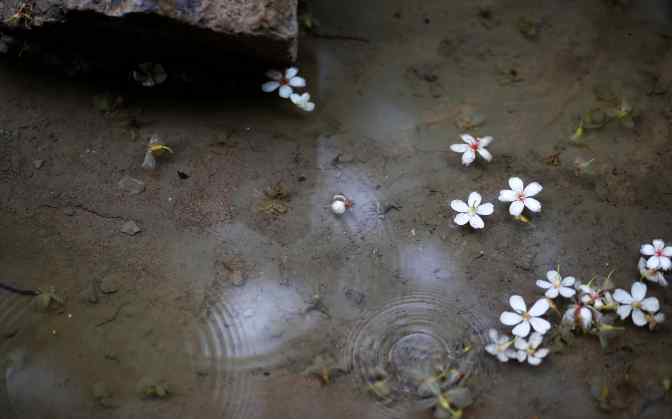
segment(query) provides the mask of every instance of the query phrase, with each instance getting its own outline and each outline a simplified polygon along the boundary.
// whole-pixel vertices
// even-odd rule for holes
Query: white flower
[[[299,70],[295,67],[290,67],[285,71],[284,75],[280,72],[276,70],[271,70],[266,73],[266,76],[272,80],[263,84],[262,85],[262,90],[268,93],[279,89],[279,96],[283,98],[290,98],[293,92],[292,87],[306,87],[306,80],[297,76]]]
[[[640,257],[638,264],[639,269],[641,277],[649,281],[660,284],[662,286],[668,286],[668,283],[664,276],[662,272],[661,272],[656,269],[651,269],[647,268],[645,259]]]
[[[572,331],[577,325],[584,330],[589,330],[592,324],[593,319],[591,310],[582,304],[573,304],[568,307],[567,311],[563,314],[562,322],[572,326]]]
[[[538,366],[549,353],[549,349],[543,348],[538,349],[542,342],[543,338],[542,334],[534,332],[530,337],[529,342],[523,338],[517,337],[515,341],[515,347],[517,350],[517,358],[519,362],[524,362],[527,358],[528,363],[534,366]]]
[[[581,297],[581,303],[588,305],[592,305],[595,309],[600,310],[604,308],[607,308],[613,304],[615,304],[610,292],[603,290],[597,290],[587,285],[581,285],[579,288],[582,294]]]
[[[533,212],[541,212],[541,203],[537,200],[531,197],[536,195],[544,189],[539,183],[535,182],[530,183],[527,187],[524,187],[523,181],[517,177],[511,177],[508,182],[511,190],[500,190],[499,200],[503,202],[512,202],[509,208],[510,214],[514,216],[520,216],[523,211],[524,207],[526,207]]]
[[[641,327],[647,324],[646,317],[642,310],[651,313],[656,313],[660,308],[658,299],[654,297],[645,298],[647,291],[647,285],[641,282],[632,283],[631,294],[622,289],[617,289],[614,293],[614,299],[621,304],[616,311],[622,320],[626,319],[632,313],[632,319],[634,324]]]
[[[669,270],[672,266],[672,262],[670,258],[672,257],[672,246],[665,247],[664,241],[660,239],[656,239],[652,241],[653,245],[647,244],[642,245],[640,251],[642,255],[649,256],[646,265],[648,269],[658,269]]]
[[[557,271],[548,271],[546,276],[549,281],[539,280],[536,281],[536,285],[541,288],[547,290],[544,295],[548,298],[555,299],[559,294],[566,298],[570,298],[575,295],[576,291],[573,287],[576,281],[575,277],[567,277],[563,279]]]
[[[488,332],[489,338],[491,343],[485,346],[485,350],[492,355],[497,357],[500,362],[506,362],[512,358],[516,358],[516,351],[509,347],[513,344],[513,339],[506,335],[501,335],[494,329],[490,329]]]
[[[550,323],[540,317],[546,313],[550,306],[548,301],[544,298],[537,300],[529,311],[522,297],[518,295],[514,295],[510,297],[509,302],[515,312],[504,311],[500,316],[500,322],[508,326],[515,326],[512,332],[515,335],[521,337],[527,337],[530,332],[530,325],[536,331],[544,335],[551,327]]]
[[[459,225],[464,225],[469,223],[472,228],[477,229],[482,229],[485,225],[481,216],[491,215],[494,211],[494,206],[490,203],[481,204],[482,198],[480,194],[476,192],[471,192],[468,198],[468,204],[460,200],[453,200],[450,204],[452,209],[459,213],[455,217],[454,222]]]
[[[462,162],[465,166],[469,166],[476,158],[476,151],[484,159],[488,162],[492,160],[492,156],[490,152],[485,149],[493,140],[493,137],[487,136],[482,138],[474,137],[467,134],[463,134],[459,137],[467,144],[454,144],[450,146],[451,150],[457,153],[462,153]]]
[[[290,97],[291,101],[301,109],[307,112],[312,112],[315,108],[315,103],[309,101],[311,97],[310,94],[306,92],[301,95],[294,93],[292,93]]]

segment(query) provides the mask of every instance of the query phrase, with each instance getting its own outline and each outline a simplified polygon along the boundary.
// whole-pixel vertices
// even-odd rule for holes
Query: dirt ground
[[[468,418],[672,417],[671,395],[660,384],[672,375],[670,326],[664,323],[654,333],[631,325],[603,351],[595,336],[582,336],[535,368],[516,362],[501,364],[481,350],[488,327],[495,327],[511,293],[530,301],[541,295],[534,282],[555,266],[585,281],[613,270],[616,285],[627,288],[638,276],[639,245],[658,237],[672,241],[672,144],[670,140],[672,52],[672,16],[666,1],[582,1],[502,0],[480,7],[473,1],[313,1],[309,5],[318,33],[302,36],[299,66],[318,105],[314,114],[301,113],[288,101],[260,92],[259,82],[242,82],[242,88],[202,98],[176,93],[168,85],[148,91],[120,82],[82,81],[54,71],[28,71],[14,60],[0,64],[0,281],[25,289],[54,289],[66,299],[64,307],[37,312],[31,297],[0,291],[0,418],[195,418],[259,419],[430,418],[431,410],[411,396],[413,369],[441,352],[460,363],[462,353],[470,352],[468,385],[474,389],[476,402],[463,413]],[[588,131],[579,145],[569,141],[579,118],[607,94],[628,99],[637,113],[634,129],[614,123]],[[543,183],[543,210],[526,224],[514,221],[496,197],[511,175]],[[464,131],[455,121],[477,112],[486,121],[468,132],[494,136],[492,162],[465,167],[449,148]],[[497,208],[481,232],[455,226],[449,202],[477,190]],[[147,139],[155,132],[176,151],[152,173],[141,169]],[[371,369],[382,364],[391,371],[392,397],[378,397],[368,389]],[[140,381],[166,384],[171,397],[148,401],[137,394]],[[597,379],[609,382],[611,411],[599,410],[590,389]],[[341,191],[355,201],[352,210],[339,219],[328,210],[332,195]],[[125,175],[144,181],[146,190],[132,196],[117,185]],[[670,316],[670,289],[648,286]],[[267,192],[276,185],[287,189],[288,197],[270,202]],[[131,236],[120,231],[126,221],[135,221],[142,231]],[[124,99],[119,106],[100,106],[116,96]],[[329,385],[320,381],[322,370],[329,372]]]

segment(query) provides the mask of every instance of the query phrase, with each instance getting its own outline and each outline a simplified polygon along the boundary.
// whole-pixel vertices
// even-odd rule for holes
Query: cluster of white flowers
[[[295,67],[291,67],[282,72],[272,69],[265,74],[271,80],[261,85],[262,91],[269,93],[278,90],[279,96],[285,99],[289,99],[299,108],[307,112],[312,112],[315,108],[316,104],[310,101],[311,96],[307,91],[301,94],[294,92],[294,88],[305,88],[307,84],[305,79],[298,76],[299,70]]]
[[[503,363],[515,358],[520,362],[527,360],[530,365],[538,366],[549,353],[548,349],[540,348],[545,334],[552,328],[551,323],[542,317],[552,308],[558,313],[559,296],[570,301],[562,317],[561,324],[567,329],[597,335],[602,339],[604,335],[619,328],[612,325],[615,313],[621,320],[632,319],[633,324],[639,327],[648,326],[651,331],[666,318],[660,310],[659,299],[647,295],[647,284],[641,281],[648,280],[666,287],[667,283],[660,269],[665,270],[671,268],[669,260],[672,255],[672,247],[665,247],[663,240],[654,240],[652,245],[648,244],[641,246],[641,254],[650,257],[648,261],[642,258],[639,262],[639,270],[643,270],[641,279],[633,283],[629,292],[623,289],[615,289],[609,276],[598,286],[594,284],[595,279],[583,284],[573,276],[564,277],[560,274],[559,269],[548,271],[544,280],[537,280],[536,285],[544,291],[544,298],[538,299],[529,310],[523,298],[517,294],[509,297],[509,303],[513,311],[504,311],[500,316],[500,321],[503,325],[513,327],[512,336],[502,335],[495,329],[489,329],[489,342],[484,349]]]

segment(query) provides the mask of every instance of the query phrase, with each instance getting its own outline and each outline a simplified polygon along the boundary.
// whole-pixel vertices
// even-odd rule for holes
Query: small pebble
[[[63,209],[63,213],[67,216],[71,216],[75,215],[75,211],[74,208],[68,207],[67,207]]]
[[[139,226],[133,221],[126,221],[121,228],[121,232],[128,235],[132,236],[140,232],[141,230]]]
[[[141,194],[145,189],[145,184],[143,181],[133,178],[129,176],[124,176],[118,183],[119,188],[123,190],[131,195]]]
[[[45,161],[44,160],[40,160],[38,159],[33,161],[33,165],[36,169],[40,169],[44,164]]]

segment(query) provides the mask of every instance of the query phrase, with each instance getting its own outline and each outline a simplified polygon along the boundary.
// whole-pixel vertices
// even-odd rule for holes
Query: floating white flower
[[[660,308],[658,299],[654,297],[646,298],[647,288],[646,284],[639,282],[632,283],[631,294],[622,289],[615,290],[613,297],[620,305],[616,311],[622,320],[626,319],[632,312],[632,319],[634,324],[641,327],[647,324],[647,320],[644,311],[651,313],[656,313]]]
[[[599,310],[613,308],[615,304],[611,293],[605,290],[599,290],[595,289],[588,285],[580,285],[579,289],[581,292],[581,302],[586,305],[592,305],[595,309]]]
[[[485,350],[492,355],[497,357],[500,362],[506,362],[512,358],[516,358],[516,351],[512,349],[513,339],[506,335],[501,335],[494,329],[490,329],[488,332],[490,343],[485,346]]]
[[[306,92],[300,95],[293,92],[290,97],[291,101],[298,107],[303,110],[307,112],[312,112],[315,108],[315,103],[311,102],[310,99],[311,98],[310,94]]]
[[[463,134],[459,137],[467,144],[454,144],[450,146],[451,150],[457,153],[462,153],[462,162],[465,166],[469,166],[476,158],[476,153],[477,153],[488,162],[492,160],[492,156],[490,152],[485,149],[493,140],[493,137],[489,136],[481,138],[472,136],[468,134]]]
[[[272,80],[262,84],[262,91],[269,93],[278,90],[279,96],[283,98],[290,98],[293,92],[293,87],[306,87],[306,80],[297,76],[299,71],[296,67],[290,67],[283,73],[276,70],[271,70],[266,73],[266,76]]]
[[[576,290],[572,287],[576,284],[576,279],[570,276],[563,279],[557,270],[547,271],[547,281],[543,280],[537,280],[536,285],[541,288],[546,290],[545,295],[547,298],[554,299],[559,295],[560,295],[566,298],[571,298],[576,294]]]
[[[593,318],[591,310],[582,304],[571,304],[568,308],[564,314],[562,320],[563,323],[571,326],[572,330],[577,326],[586,331],[592,326]]]
[[[640,251],[642,255],[649,256],[646,265],[648,269],[655,269],[670,270],[672,267],[672,262],[670,258],[672,257],[672,246],[665,247],[664,241],[660,239],[653,240],[653,245],[647,244],[642,245]]]
[[[530,336],[529,341],[523,338],[517,337],[515,340],[515,347],[517,350],[517,358],[519,362],[523,362],[527,359],[529,364],[537,367],[550,352],[548,348],[539,348],[543,340],[542,334],[535,332]]]
[[[668,286],[668,283],[664,276],[662,272],[661,272],[656,269],[651,269],[647,268],[645,259],[640,257],[638,264],[639,271],[642,278],[652,282],[660,284],[662,286]]]
[[[526,206],[532,212],[541,212],[541,204],[537,199],[531,198],[541,192],[543,188],[538,182],[532,182],[526,187],[521,179],[517,177],[511,177],[508,182],[511,190],[500,190],[499,200],[503,202],[511,202],[509,209],[510,214],[517,217],[521,215]]]
[[[469,223],[472,228],[477,229],[482,229],[485,225],[481,216],[491,215],[494,211],[494,206],[490,203],[485,203],[481,204],[482,198],[480,194],[476,192],[471,192],[466,203],[460,200],[453,200],[450,204],[452,209],[459,213],[454,217],[454,222],[459,225],[464,225]]]
[[[530,332],[530,326],[536,331],[544,335],[551,327],[550,323],[544,319],[540,317],[546,313],[550,306],[548,301],[544,298],[537,300],[529,311],[522,297],[518,295],[514,295],[510,297],[509,302],[515,312],[504,311],[500,316],[500,322],[508,326],[515,326],[512,332],[515,335],[521,337],[527,337]]]

